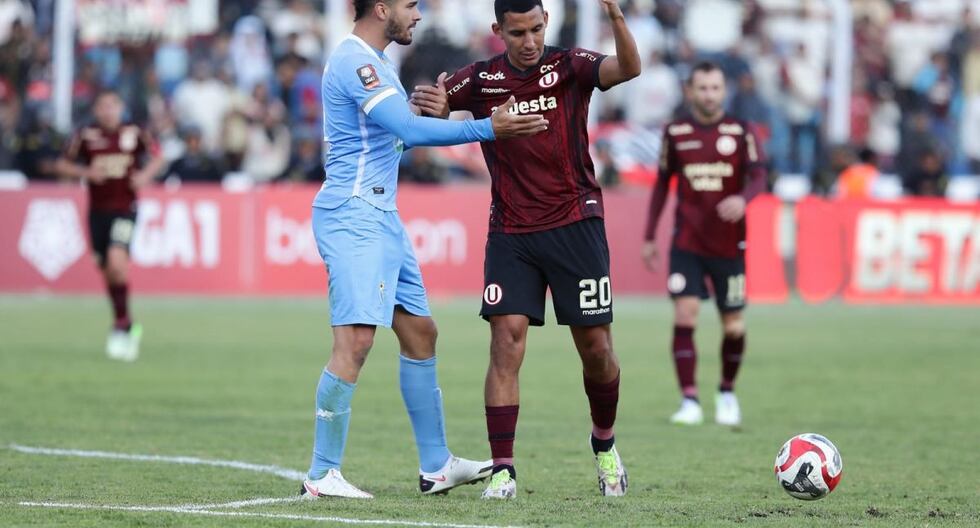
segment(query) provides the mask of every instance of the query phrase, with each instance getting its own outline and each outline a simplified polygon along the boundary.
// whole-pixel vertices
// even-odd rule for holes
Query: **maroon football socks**
[[[593,424],[593,437],[598,440],[610,440],[613,436],[613,428],[616,418],[619,395],[620,375],[619,372],[613,380],[606,382],[597,382],[584,377],[585,391],[589,402]]]
[[[485,407],[488,436],[494,466],[508,466],[513,467],[513,448],[519,409],[519,405]]]
[[[128,284],[115,284],[108,286],[108,294],[111,302],[114,315],[114,329],[119,330],[129,330],[131,324],[128,303]]]
[[[719,390],[723,392],[729,392],[734,390],[734,382],[741,364],[745,346],[745,335],[734,337],[725,336],[721,347],[722,375]]]
[[[697,389],[695,381],[696,359],[697,354],[693,337],[694,329],[690,327],[675,326],[673,336],[672,351],[675,368],[679,384],[684,398],[697,399]]]

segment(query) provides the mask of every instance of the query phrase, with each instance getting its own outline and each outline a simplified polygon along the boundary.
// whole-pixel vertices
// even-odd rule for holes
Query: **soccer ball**
[[[803,500],[818,500],[828,495],[840,482],[843,467],[840,453],[831,441],[819,434],[805,433],[793,437],[782,446],[777,455],[775,462],[775,476],[782,488],[791,496]]]

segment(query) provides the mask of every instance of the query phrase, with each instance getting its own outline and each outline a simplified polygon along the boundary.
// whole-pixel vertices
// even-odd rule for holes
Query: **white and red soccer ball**
[[[795,436],[785,443],[779,451],[775,461],[775,473],[777,481],[789,495],[802,500],[818,500],[828,495],[840,483],[843,467],[840,453],[831,441],[819,434],[806,433]]]

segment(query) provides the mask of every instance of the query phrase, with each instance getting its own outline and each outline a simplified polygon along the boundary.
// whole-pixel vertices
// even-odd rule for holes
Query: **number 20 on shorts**
[[[605,276],[598,280],[592,279],[584,279],[579,282],[580,291],[580,308],[584,310],[610,306],[612,302],[611,286],[609,277]]]

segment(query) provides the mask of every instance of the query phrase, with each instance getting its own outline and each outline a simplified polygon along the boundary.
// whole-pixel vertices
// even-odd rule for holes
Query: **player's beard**
[[[694,105],[697,114],[704,120],[713,120],[719,118],[722,113],[722,108],[721,104],[709,104],[695,103]]]
[[[392,19],[387,22],[385,29],[385,35],[386,39],[395,42],[400,45],[408,45],[412,43],[412,35],[409,27],[398,24],[396,20]]]

